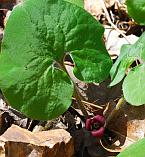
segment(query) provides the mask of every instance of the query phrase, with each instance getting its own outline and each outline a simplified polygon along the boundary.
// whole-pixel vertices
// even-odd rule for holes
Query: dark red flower
[[[104,117],[100,115],[97,115],[93,117],[86,120],[86,129],[89,131],[91,131],[92,136],[100,138],[104,135],[104,130],[105,130],[104,126],[105,122],[105,118]]]

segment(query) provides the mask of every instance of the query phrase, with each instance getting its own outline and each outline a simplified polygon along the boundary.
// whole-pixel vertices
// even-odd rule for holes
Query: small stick
[[[126,40],[129,44],[131,44],[129,40],[127,39],[126,35],[122,33],[123,32],[119,30],[115,24],[114,25],[110,18],[109,14],[106,8],[106,4],[105,4],[104,0],[99,0],[103,9],[105,14],[108,21],[114,29],[120,33]]]
[[[103,109],[103,107],[89,102],[82,100],[81,99],[82,103],[87,104],[94,107],[101,109]],[[73,100],[76,100],[76,98],[72,97]]]

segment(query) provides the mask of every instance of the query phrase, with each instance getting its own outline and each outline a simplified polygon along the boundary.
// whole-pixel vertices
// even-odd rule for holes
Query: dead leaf
[[[121,38],[119,37],[120,33],[117,33],[119,32],[113,29],[109,26],[105,26],[105,30],[104,34],[105,40],[105,44],[108,51],[111,56],[119,56],[121,47],[123,46],[121,45],[127,44],[128,44],[128,43],[125,38]],[[138,39],[138,37],[134,35],[130,35],[125,37],[130,41],[131,44],[134,44]]]
[[[86,10],[94,16],[99,20],[101,15],[103,14],[103,10],[99,0],[84,0],[84,4],[85,10]]]
[[[72,138],[68,132],[62,129],[58,129],[54,130],[46,131],[35,133],[33,133],[25,129],[23,129],[15,125],[11,125],[13,126],[7,130],[1,137],[0,135],[0,142],[4,144],[4,148],[5,154],[6,157],[27,157],[25,156],[34,157],[44,157],[48,156],[55,157],[72,157],[72,156],[74,152],[73,146],[73,142]],[[2,146],[1,149],[3,148]]]
[[[110,144],[104,140],[102,140],[102,144],[105,149],[111,152],[121,152],[131,144],[145,137],[145,106],[136,107],[130,106],[132,105],[125,104],[119,111],[117,115],[111,120],[107,127],[113,135],[114,136],[111,140],[112,144]],[[111,136],[110,137],[111,139]]]
[[[99,20],[100,20],[100,16],[104,14],[103,11],[100,1],[101,0],[84,0],[84,7],[88,12],[94,16]],[[117,0],[105,0],[106,7],[108,8],[112,6],[113,6],[116,1]]]

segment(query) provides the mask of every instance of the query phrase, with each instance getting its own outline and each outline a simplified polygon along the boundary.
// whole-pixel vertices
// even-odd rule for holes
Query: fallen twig
[[[103,107],[89,102],[83,101],[85,100],[81,100],[82,103],[86,104],[99,109],[103,109]],[[77,99],[72,97],[73,100],[75,100]]]

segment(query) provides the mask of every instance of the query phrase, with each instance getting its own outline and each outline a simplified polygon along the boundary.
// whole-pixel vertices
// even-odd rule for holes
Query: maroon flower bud
[[[86,120],[86,129],[89,131],[91,131],[92,136],[100,138],[104,135],[104,130],[105,130],[104,126],[105,122],[105,118],[104,117],[100,115],[97,115],[93,117]]]

